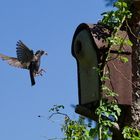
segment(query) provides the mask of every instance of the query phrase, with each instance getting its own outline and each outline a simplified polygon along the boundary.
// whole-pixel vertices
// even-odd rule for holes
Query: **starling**
[[[29,71],[31,82],[32,87],[34,84],[35,86],[35,81],[34,77],[37,75],[42,75],[42,71],[44,71],[43,69],[39,69],[40,67],[40,61],[41,57],[43,54],[47,55],[47,53],[46,52],[42,50],[38,50],[34,55],[33,50],[31,50],[20,40],[19,40],[16,45],[18,46],[16,48],[17,58],[13,57],[5,56],[7,55],[0,54],[0,58],[2,58],[2,60],[6,60],[7,61],[9,65],[14,66],[19,68],[28,69]]]

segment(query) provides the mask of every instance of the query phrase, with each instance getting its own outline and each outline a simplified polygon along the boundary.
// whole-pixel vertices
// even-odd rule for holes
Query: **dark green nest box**
[[[105,64],[106,54],[109,48],[105,38],[109,37],[111,34],[111,30],[104,26],[99,24],[89,24],[81,23],[77,28],[74,34],[72,42],[72,54],[75,58],[77,62],[78,84],[78,88],[79,106],[83,106],[86,107],[91,104],[92,104],[93,107],[100,99],[101,92],[100,88],[102,83],[100,79],[98,70],[99,64],[103,70],[104,66],[107,74],[108,71],[110,80],[106,81],[106,83],[105,83],[108,87],[119,95],[120,96],[116,97],[118,104],[125,105],[131,105],[132,101],[132,75],[131,54],[132,51],[130,46],[115,46],[110,50],[111,55],[110,58],[110,62],[109,60],[105,66]],[[127,35],[125,31],[120,31],[119,35],[126,38],[127,40]],[[126,63],[120,61],[119,57],[125,58],[126,57],[129,61]],[[119,52],[120,47],[124,51]]]

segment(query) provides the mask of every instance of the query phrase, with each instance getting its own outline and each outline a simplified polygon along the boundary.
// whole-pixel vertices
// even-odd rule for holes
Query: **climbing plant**
[[[119,129],[119,125],[117,124],[118,118],[119,117],[121,113],[121,109],[119,107],[115,98],[112,98],[112,101],[108,101],[105,97],[113,97],[117,96],[117,93],[115,93],[105,85],[104,84],[106,80],[110,80],[106,73],[105,66],[102,71],[102,68],[100,71],[103,73],[101,77],[102,83],[103,83],[101,88],[102,90],[102,96],[100,102],[100,104],[96,111],[96,113],[98,116],[98,123],[95,129],[94,130],[96,131],[99,138],[99,140],[106,140],[110,137],[112,137],[112,133],[110,133],[110,128],[118,127],[116,128]],[[101,22],[101,24],[105,25],[111,28],[112,30],[111,36],[105,39],[108,43],[108,47],[109,47],[106,58],[106,63],[109,61],[110,57],[110,50],[111,50],[113,46],[123,46],[124,45],[131,46],[132,44],[130,40],[128,38],[127,40],[117,35],[123,25],[132,15],[130,11],[129,12],[129,7],[127,3],[122,0],[119,0],[113,4],[116,9],[108,12],[103,13],[103,18]],[[119,54],[117,59],[119,59],[125,63],[129,62],[128,61],[127,57],[119,57]],[[120,49],[122,48],[120,47],[116,50],[118,50],[118,53],[124,51]]]

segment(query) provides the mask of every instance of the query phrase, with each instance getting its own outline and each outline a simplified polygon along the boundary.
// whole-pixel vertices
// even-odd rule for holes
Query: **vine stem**
[[[125,20],[126,20],[126,16],[124,16],[121,22],[117,28],[112,32],[111,38],[114,38],[117,34]],[[111,42],[108,42],[109,49],[107,53],[107,56],[105,61],[106,65],[109,59],[110,52],[113,45]],[[106,67],[104,67],[103,72],[103,76],[105,76],[106,72]]]
[[[124,16],[121,22],[117,28],[112,32],[111,38],[114,38],[117,34],[120,29],[126,18],[126,16]],[[106,62],[108,62],[109,55],[112,47],[114,45],[110,42],[108,42],[109,49],[107,53]],[[103,75],[105,74],[104,72]]]
[[[101,120],[101,113],[99,116],[99,140],[102,140],[102,125],[100,125],[101,123],[102,118]],[[100,101],[100,106],[102,106],[102,98]]]
[[[99,140],[102,140],[102,125],[100,125],[99,130]]]
[[[122,26],[122,25],[126,19],[126,15],[125,17],[124,15],[121,21],[118,26],[118,28],[117,26],[115,30],[114,28],[114,30],[111,34],[111,38],[114,38],[115,37]],[[102,122],[101,113],[99,116],[99,140],[102,140],[102,128],[103,130]],[[110,52],[113,45],[113,43],[108,40],[108,43],[109,49],[107,53],[107,56],[105,61],[106,65],[109,59]],[[103,76],[105,76],[106,72],[106,67],[104,67],[103,70]],[[100,105],[101,107],[103,104],[102,98],[101,96]]]

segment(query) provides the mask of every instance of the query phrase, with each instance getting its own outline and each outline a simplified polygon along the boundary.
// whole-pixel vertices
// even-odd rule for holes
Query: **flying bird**
[[[17,58],[13,57],[5,56],[7,55],[0,54],[0,58],[7,61],[9,65],[16,67],[25,69],[29,70],[29,71],[31,82],[32,87],[34,84],[35,86],[35,78],[33,78],[37,75],[42,75],[43,70],[45,72],[43,69],[38,69],[40,68],[40,64],[41,56],[43,55],[47,55],[47,52],[43,51],[44,50],[39,50],[34,53],[32,49],[31,51],[21,40],[19,40],[16,45],[17,46],[16,48]]]

